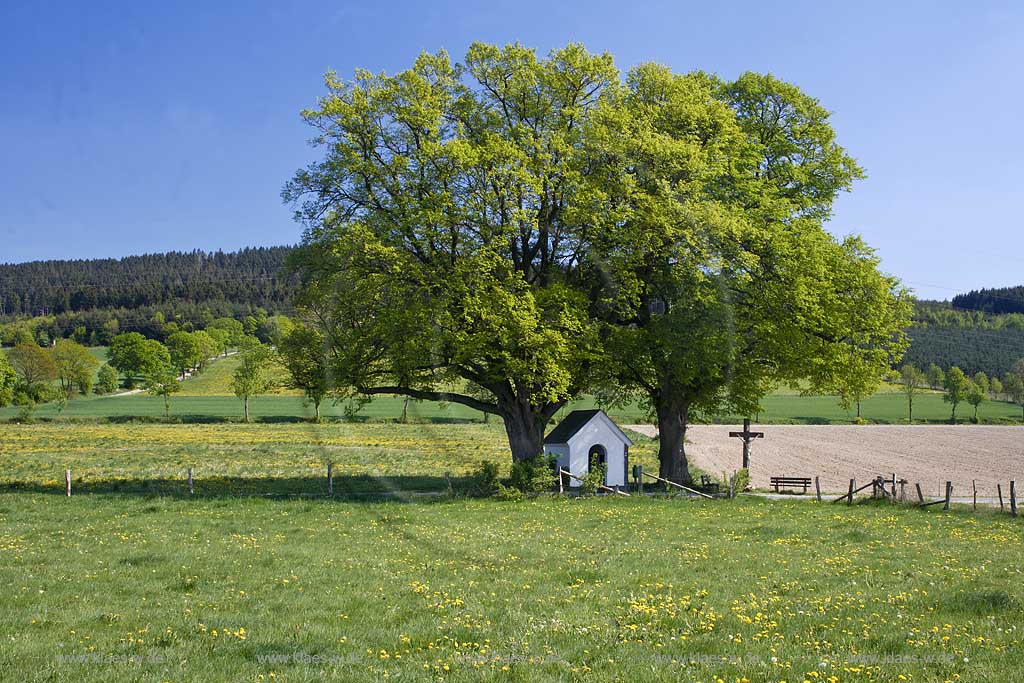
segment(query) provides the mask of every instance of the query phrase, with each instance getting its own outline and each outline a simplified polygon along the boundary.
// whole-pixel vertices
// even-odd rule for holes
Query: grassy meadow
[[[0,425],[0,680],[97,682],[115,680],[148,681],[699,681],[703,683],[1008,681],[1024,677],[1021,622],[1024,615],[1020,521],[991,512],[921,510],[869,503],[849,507],[798,501],[546,497],[519,503],[422,494],[445,491],[449,471],[457,493],[480,461],[497,462],[506,473],[509,459],[502,425],[421,420],[409,425],[379,422],[149,423],[115,420]],[[655,441],[636,436],[630,459],[655,469]],[[335,498],[326,497],[325,463],[334,462]],[[65,468],[73,470],[74,496],[63,496]],[[195,470],[195,495],[187,493],[186,470]],[[144,401],[149,397],[81,400],[81,406],[106,400]],[[176,400],[234,400],[209,394]]]
[[[846,507],[791,502],[606,499],[543,499],[518,503],[463,499],[410,503],[366,503],[317,500],[96,494],[75,496],[0,492],[0,635],[0,679],[28,681],[621,681],[779,682],[934,681],[1002,682],[1024,678],[1022,638],[1021,524],[1006,517],[897,510],[885,505]]]

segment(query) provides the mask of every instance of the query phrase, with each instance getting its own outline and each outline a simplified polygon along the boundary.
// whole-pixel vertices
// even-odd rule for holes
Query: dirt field
[[[1019,483],[1018,496],[1024,486],[1024,427],[1003,426],[851,426],[770,425],[751,428],[765,433],[765,438],[753,441],[751,453],[751,476],[755,487],[768,488],[770,476],[819,476],[824,491],[846,491],[850,477],[864,483],[880,474],[890,476],[893,472],[913,483],[920,482],[926,496],[940,496],[948,479],[954,483],[954,496],[971,495],[971,479],[977,482],[980,497],[996,497],[996,482],[1002,482],[1005,496],[1009,480],[1014,479]],[[715,475],[741,467],[741,440],[728,437],[728,432],[740,427],[699,425],[689,428],[687,453],[696,466]],[[652,437],[657,433],[653,426],[638,425],[626,427]]]

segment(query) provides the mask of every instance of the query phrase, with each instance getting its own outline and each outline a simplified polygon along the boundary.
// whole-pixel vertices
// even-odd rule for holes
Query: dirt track
[[[751,474],[754,487],[768,488],[770,476],[819,476],[824,491],[845,491],[851,478],[865,483],[879,474],[890,476],[893,472],[913,483],[920,482],[926,496],[940,495],[947,480],[953,481],[955,496],[970,495],[972,479],[977,481],[979,496],[996,496],[996,482],[1002,482],[1005,496],[1010,479],[1018,481],[1018,496],[1024,495],[1024,427],[997,426],[822,426],[768,425],[751,428],[765,433],[765,437],[754,441],[751,450]],[[741,427],[724,425],[692,426],[687,433],[687,452],[695,466],[719,476],[725,471],[731,472],[741,466],[741,440],[728,437],[728,432]],[[625,427],[652,437],[657,433],[653,426],[635,425]]]

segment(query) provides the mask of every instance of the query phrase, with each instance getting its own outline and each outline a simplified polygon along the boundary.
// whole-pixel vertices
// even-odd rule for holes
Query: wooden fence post
[[[736,496],[735,491],[735,481],[736,475],[734,472],[729,478],[729,498],[733,500]]]
[[[1005,509],[1004,504],[1001,486],[1001,483],[997,483],[997,492],[999,500],[1000,508],[1001,512]]]
[[[187,475],[188,491],[191,496],[194,492],[193,466],[188,467]]]
[[[973,500],[973,511],[976,512],[977,510],[977,491],[976,480],[972,480]]]
[[[327,468],[327,487],[328,495],[333,496],[333,463],[328,463]]]
[[[65,472],[66,494],[67,498],[72,496],[71,470],[66,468]]]
[[[817,501],[822,503],[822,498],[820,484],[820,478],[817,476],[815,476],[815,485]]]
[[[638,493],[642,495],[643,493],[643,475],[644,477],[643,468],[643,464],[639,464],[637,472]]]
[[[907,481],[903,478],[900,482],[900,502],[906,502],[906,497],[905,488]]]
[[[950,501],[952,493],[952,485],[951,481],[946,481],[946,489],[945,500],[943,510],[950,510]]]
[[[896,473],[892,473],[891,488],[891,502],[896,504],[897,500],[896,490],[897,482]]]
[[[1015,481],[1011,479],[1010,484],[1010,505],[1011,515],[1016,518],[1017,515],[1016,495],[1015,490]]]
[[[851,479],[849,483],[848,506],[852,505],[854,492],[855,488],[855,479]]]
[[[916,483],[916,491],[919,498],[919,502],[922,504],[924,503],[924,499],[922,489],[920,483]]]

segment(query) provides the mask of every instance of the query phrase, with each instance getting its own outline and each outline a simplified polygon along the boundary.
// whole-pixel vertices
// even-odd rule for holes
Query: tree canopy
[[[359,71],[351,82],[328,73],[326,96],[304,114],[325,157],[296,174],[283,193],[308,229],[292,262],[302,281],[299,303],[324,336],[335,385],[365,395],[387,393],[460,403],[503,418],[515,461],[539,455],[546,423],[568,400],[589,389],[611,397],[640,395],[660,418],[662,471],[675,480],[688,481],[683,443],[690,414],[731,408],[750,413],[773,382],[805,380],[815,389],[867,392],[901,354],[909,304],[898,282],[879,273],[874,252],[855,236],[837,242],[823,227],[836,194],[849,188],[862,171],[835,141],[825,108],[791,84],[757,73],[727,83],[705,73],[677,74],[655,64],[638,67],[623,81],[608,54],[595,55],[574,44],[541,58],[525,47],[473,44],[461,65],[444,53],[421,55],[411,68],[394,76]]]

